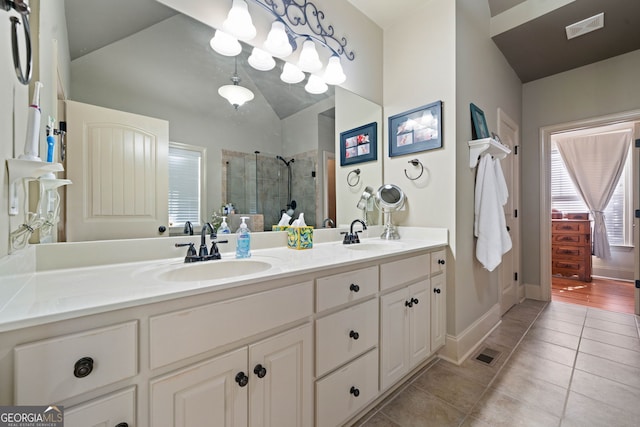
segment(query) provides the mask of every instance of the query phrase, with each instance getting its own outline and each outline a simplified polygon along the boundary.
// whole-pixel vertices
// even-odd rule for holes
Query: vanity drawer
[[[391,289],[396,286],[410,282],[429,275],[430,271],[430,258],[431,254],[425,254],[380,265],[380,286],[381,290]]]
[[[430,273],[433,275],[441,272],[446,270],[446,250],[442,250],[436,251],[431,253],[431,269]]]
[[[137,371],[137,320],[122,324],[49,339],[18,346],[14,349],[15,363],[16,404],[31,404],[54,403],[136,375]]]
[[[316,279],[316,311],[318,312],[347,303],[357,301],[374,294],[378,291],[378,266],[374,266],[366,268]]]
[[[374,398],[378,395],[378,352],[376,348],[328,376],[316,382],[316,414],[318,427],[333,427],[342,425],[344,421],[355,414]]]
[[[306,317],[313,314],[313,287],[311,281],[299,284],[254,294],[238,298],[183,310],[153,317],[150,320],[150,368],[154,369],[249,337]]]
[[[105,426],[117,426],[124,422],[129,426],[136,426],[135,408],[136,402],[136,397],[135,386],[122,391],[96,399],[86,403],[69,408],[65,408],[64,415],[64,427]]]
[[[316,375],[320,376],[371,348],[377,345],[378,341],[378,299],[373,299],[345,309],[316,321],[316,338],[317,342]]]

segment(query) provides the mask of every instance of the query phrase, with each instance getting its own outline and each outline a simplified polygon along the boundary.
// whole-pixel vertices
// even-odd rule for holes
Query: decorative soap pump
[[[251,257],[250,246],[250,232],[245,222],[248,217],[241,217],[242,222],[239,228],[236,232],[237,239],[236,244],[236,258],[247,258]]]

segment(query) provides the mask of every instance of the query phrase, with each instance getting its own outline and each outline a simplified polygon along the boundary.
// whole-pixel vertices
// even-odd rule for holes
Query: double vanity
[[[338,238],[315,244],[311,250],[291,250],[282,245],[253,250],[251,259],[236,260],[221,247],[223,260],[184,264],[183,257],[34,272],[16,276],[6,282],[14,290],[0,311],[0,405],[65,405],[65,427],[93,425],[118,426],[338,426],[350,423],[432,358],[445,341],[446,273],[447,230],[441,229],[414,229],[403,233],[412,236],[395,242],[365,237],[360,244],[344,245]]]

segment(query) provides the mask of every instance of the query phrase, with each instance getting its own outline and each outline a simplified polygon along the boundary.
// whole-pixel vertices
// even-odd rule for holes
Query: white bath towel
[[[512,243],[506,225],[503,207],[508,199],[508,192],[506,182],[498,159],[493,159],[489,154],[485,154],[480,159],[477,172],[475,194],[475,208],[474,233],[477,238],[476,247],[476,257],[488,271],[492,271],[502,262],[502,255],[511,249]]]

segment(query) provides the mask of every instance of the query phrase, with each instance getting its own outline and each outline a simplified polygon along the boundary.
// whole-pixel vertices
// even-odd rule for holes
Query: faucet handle
[[[210,252],[209,257],[213,259],[221,259],[221,256],[217,246],[217,244],[222,243],[228,243],[228,240],[214,241],[213,239],[211,242],[211,248]]]
[[[340,232],[340,234],[344,234],[343,244],[349,244],[354,243],[353,240],[354,236],[348,232]]]
[[[360,243],[359,235],[357,234],[361,231],[355,231],[353,235],[352,236],[352,243]]]

